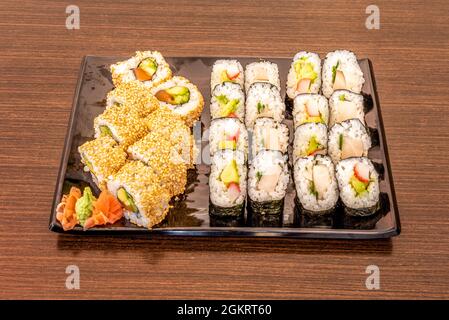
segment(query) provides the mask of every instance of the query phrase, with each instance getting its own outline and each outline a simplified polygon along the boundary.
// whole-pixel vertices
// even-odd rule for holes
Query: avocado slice
[[[125,208],[127,210],[137,213],[138,211],[137,207],[135,204],[133,199],[125,189],[125,188],[122,187],[118,189],[117,193],[117,197],[118,199],[122,204]]]
[[[307,61],[307,57],[302,57],[302,58],[296,61],[294,65],[294,68],[296,72],[298,79],[310,79],[311,83],[312,83],[316,80],[318,75],[317,74],[314,70],[313,64],[312,63]]]
[[[218,146],[220,150],[229,149],[235,150],[237,145],[235,140],[224,140],[219,142],[219,146]]]
[[[113,136],[112,132],[109,127],[105,125],[102,125],[99,127],[101,134],[105,135],[109,135],[109,136],[113,137]]]
[[[340,134],[339,137],[338,146],[339,144],[339,150],[342,150],[343,144],[343,138],[344,140],[343,134]]]
[[[350,183],[353,188],[356,192],[357,196],[360,196],[368,192],[367,190],[369,183],[368,181],[367,183],[360,181],[355,175],[350,178]]]
[[[332,68],[332,84],[334,84],[336,76],[336,71],[337,71],[340,64],[340,61],[337,61],[336,66],[335,64]]]
[[[151,77],[156,73],[158,65],[154,58],[149,57],[142,60],[137,67],[138,68],[144,71],[147,75]]]
[[[229,78],[226,70],[223,70],[220,75],[220,80],[222,83],[225,82],[234,82],[230,79]]]
[[[324,123],[324,121],[321,116],[311,116],[313,117],[308,116],[306,121],[304,122],[311,123]]]
[[[239,180],[240,178],[238,172],[238,167],[235,159],[232,159],[225,167],[221,173],[220,176],[220,180],[228,187],[230,183],[234,183],[239,184]]]
[[[175,86],[165,90],[172,98],[171,104],[178,105],[186,103],[190,100],[190,91],[187,87],[183,86]]]
[[[321,144],[318,141],[316,137],[317,136],[312,136],[309,141],[308,147],[306,153],[307,151],[307,155],[311,155],[312,154],[316,151],[322,148]]]
[[[225,117],[229,115],[237,110],[237,107],[240,101],[239,99],[232,99],[232,100],[223,105],[220,104],[221,108],[220,109],[220,113],[222,117]]]

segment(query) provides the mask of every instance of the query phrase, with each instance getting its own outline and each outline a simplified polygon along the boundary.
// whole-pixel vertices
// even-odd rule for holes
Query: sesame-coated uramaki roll
[[[93,140],[89,141],[78,147],[81,158],[81,162],[85,165],[85,170],[91,171],[90,172],[94,181],[102,191],[106,187],[106,179],[111,175],[115,173],[125,164],[127,156],[126,152],[123,150],[113,138],[107,135],[103,135]]]

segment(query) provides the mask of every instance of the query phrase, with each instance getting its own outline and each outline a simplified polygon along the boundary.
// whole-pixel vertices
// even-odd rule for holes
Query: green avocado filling
[[[240,101],[239,99],[234,99],[230,100],[224,95],[215,96],[220,106],[220,116],[225,117],[226,117],[235,112],[236,112],[238,106]]]
[[[221,173],[219,178],[226,186],[227,187],[232,183],[234,183],[239,184],[240,178],[238,172],[238,167],[235,159],[232,159],[226,166]]]
[[[165,90],[172,98],[172,100],[168,103],[175,105],[180,105],[189,102],[190,98],[190,91],[187,87],[181,86],[175,86]]]
[[[315,185],[313,181],[310,181],[309,186],[309,190],[310,194],[314,195],[317,199],[318,197],[318,193],[315,188]]]
[[[354,174],[350,179],[350,183],[351,185],[355,191],[357,196],[361,196],[368,192],[367,189],[369,185],[369,182],[363,182],[358,179]]]
[[[260,102],[258,102],[257,107],[258,114],[259,113],[263,112],[263,111],[266,107],[266,105],[265,105]]]
[[[338,61],[337,64],[332,67],[332,85],[335,81],[336,75],[336,72],[340,64],[340,61]]]
[[[220,79],[222,83],[225,82],[234,82],[233,80],[229,79],[228,75],[226,70],[224,70],[221,72]]]
[[[145,58],[139,63],[138,68],[142,70],[150,76],[153,76],[157,70],[158,65],[154,58]]]
[[[257,183],[260,181],[263,175],[262,172],[258,171],[256,173],[256,179]]]
[[[342,94],[339,96],[339,100],[342,101],[346,101],[346,98],[344,94]]]
[[[314,67],[312,63],[308,61],[308,57],[301,57],[301,58],[295,61],[294,66],[295,71],[299,80],[304,79],[310,79],[310,84],[314,83],[314,82],[317,78],[318,74],[314,71]]]
[[[342,150],[343,142],[343,134],[341,134],[340,133],[338,142],[339,148],[339,150]]]
[[[120,202],[124,207],[127,210],[136,213],[138,213],[138,209],[132,197],[125,189],[125,188],[122,187],[118,189],[117,193],[117,197]]]
[[[306,151],[308,156],[312,154],[318,150],[322,149],[322,146],[317,139],[316,136],[312,136],[309,141],[308,147]]]
[[[93,209],[93,202],[97,200],[96,199],[93,195],[91,190],[89,187],[85,187],[83,192],[83,196],[77,200],[75,207],[75,210],[77,218],[83,227],[87,219],[91,216]]]
[[[321,114],[320,112],[320,116],[307,116],[307,119],[304,121],[307,123],[321,123],[325,124],[325,122],[321,115]]]
[[[112,131],[111,131],[109,127],[105,125],[102,125],[99,127],[101,134],[111,136],[109,137],[113,137]]]

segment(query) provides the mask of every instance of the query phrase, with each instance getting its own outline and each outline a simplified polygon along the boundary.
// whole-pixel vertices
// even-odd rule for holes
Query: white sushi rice
[[[329,101],[330,116],[329,119],[329,127],[331,127],[336,123],[351,119],[359,119],[363,124],[365,123],[364,116],[364,100],[362,95],[351,92],[347,90],[337,90],[330,96]]]
[[[268,83],[261,83],[259,82],[252,85],[248,91],[245,106],[245,123],[248,129],[252,129],[257,118],[266,117],[272,118],[276,121],[280,122],[284,119],[285,109],[285,105],[282,99],[278,88]],[[263,108],[258,110],[258,105],[263,105]]]
[[[213,154],[211,166],[211,172],[209,177],[210,199],[214,205],[227,208],[242,204],[246,197],[246,192],[247,188],[246,184],[247,172],[247,168],[245,162],[245,157],[244,152],[228,150],[224,150]],[[226,165],[230,163],[233,159],[236,161],[238,170],[240,194],[238,198],[233,202],[229,199],[226,185],[220,180],[220,176]]]
[[[267,201],[280,200],[285,197],[286,191],[289,181],[289,173],[287,161],[288,161],[288,156],[277,151],[261,150],[253,160],[249,170],[248,179],[248,196],[254,201],[262,202]],[[278,180],[273,192],[268,192],[265,190],[258,189],[258,179],[257,173],[262,174],[269,174],[275,170],[277,166],[281,168],[281,172]]]
[[[356,93],[360,93],[365,80],[357,60],[356,55],[352,52],[345,50],[336,50],[328,53],[323,63],[322,78],[322,91],[325,96],[328,97],[334,92],[333,73],[333,67],[339,63],[337,70],[343,72],[346,81],[346,85],[345,89],[352,91]]]
[[[342,155],[342,151],[339,144],[341,135],[343,144],[345,143],[345,139],[349,138],[360,141],[363,147],[362,154],[350,156],[362,156],[366,157],[371,146],[371,140],[368,134],[364,125],[357,119],[351,119],[334,125],[329,131],[328,144],[328,153],[334,163],[337,163],[338,161],[343,160]]]
[[[317,155],[298,159],[294,165],[294,178],[297,195],[300,202],[304,209],[315,212],[326,211],[335,207],[338,200],[339,193],[337,183],[334,172],[334,166],[331,160],[328,156],[321,155]],[[325,181],[328,183],[325,187],[326,191],[320,194],[311,192],[311,186],[314,184],[313,167],[317,165],[322,165],[326,167],[329,175],[330,181]]]
[[[299,79],[297,74],[295,70],[295,62],[300,59],[306,59],[305,61],[311,63],[314,71],[317,75],[317,77],[314,81],[310,86],[308,93],[319,93],[321,86],[321,60],[318,54],[310,52],[302,51],[296,54],[293,59],[287,78],[287,84],[286,93],[290,99],[294,99],[298,94],[297,90],[297,86]]]
[[[307,151],[309,144],[310,138],[315,137],[318,142],[322,147],[322,150],[315,152],[318,154],[327,154],[327,142],[328,138],[327,129],[326,125],[319,123],[306,123],[296,128],[295,132],[293,150],[293,160],[294,162],[299,158],[308,156]]]
[[[358,158],[350,158],[340,161],[336,166],[336,177],[338,182],[340,193],[340,197],[346,207],[357,209],[370,208],[376,206],[379,200],[379,176],[372,163],[368,158],[364,157]],[[368,192],[358,196],[356,192],[353,188],[350,182],[351,177],[354,175],[354,168],[357,163],[362,163],[370,167],[369,168],[370,182],[367,189]]]
[[[245,107],[245,96],[243,91],[240,85],[236,83],[229,82],[225,82],[216,86],[212,93],[211,103],[210,106],[211,118],[213,119],[222,118],[220,102],[218,102],[217,97],[224,95],[229,101],[231,101],[238,98],[239,102],[236,109],[235,114],[242,122],[244,121]]]
[[[210,154],[213,155],[220,149],[219,143],[222,141],[230,140],[227,138],[234,136],[238,133],[238,138],[236,144],[236,150],[242,151],[245,155],[247,153],[248,145],[248,133],[243,123],[239,120],[235,118],[222,118],[213,120],[209,129],[209,144]]]
[[[261,61],[257,62],[254,62],[247,65],[245,69],[245,89],[247,93],[251,86],[255,83],[260,82],[264,82],[269,83],[275,86],[280,91],[280,83],[279,72],[277,64],[273,63],[269,61]]]
[[[204,103],[203,97],[196,85],[195,85],[185,78],[180,76],[176,76],[156,86],[151,89],[151,93],[155,96],[158,91],[168,89],[175,86],[180,86],[185,87],[189,90],[190,96],[189,101],[186,103],[178,105],[173,105],[159,100],[160,105],[168,107],[174,113],[179,115],[186,120],[187,124],[190,126],[194,121],[198,119],[203,109]]]
[[[140,62],[146,58],[154,58],[158,66],[156,71],[151,80],[142,82],[148,87],[152,87],[158,84],[171,78],[172,74],[171,70],[168,64],[165,60],[161,53],[157,51],[136,51],[136,55],[125,61],[118,62],[110,66],[113,82],[115,86],[121,83],[136,80],[136,78],[133,69],[137,68]]]
[[[289,142],[289,130],[287,125],[278,122],[270,118],[260,118],[255,121],[255,124],[251,135],[252,143],[251,151],[253,159],[262,150],[272,150],[279,151],[282,153],[287,153],[287,150]]]
[[[232,82],[237,83],[243,90],[244,86],[244,74],[242,66],[238,60],[227,60],[223,59],[221,60],[217,60],[214,64],[212,68],[211,77],[211,93],[212,95],[216,86],[223,83],[222,79],[222,75],[223,71],[232,70],[239,70],[239,76],[232,80]]]
[[[293,116],[294,124],[295,128],[305,123],[310,122],[309,119],[308,108],[316,108],[319,112],[322,119],[325,125],[328,125],[329,119],[329,111],[328,100],[323,96],[319,94],[300,94],[295,97],[294,101]]]

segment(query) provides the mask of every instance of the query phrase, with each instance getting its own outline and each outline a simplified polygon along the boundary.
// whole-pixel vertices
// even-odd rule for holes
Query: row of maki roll
[[[278,65],[269,61],[260,61],[247,64],[245,71],[245,86],[247,94],[246,105],[246,127],[252,132],[251,160],[249,165],[248,182],[248,213],[254,217],[273,216],[282,217],[286,192],[289,181],[288,154],[289,130],[286,124],[282,123],[285,117],[285,105],[281,97]]]
[[[287,83],[287,95],[293,102],[294,141],[293,145],[294,177],[297,199],[302,213],[312,215],[334,214],[340,200],[347,214],[354,215],[365,215],[373,213],[377,210],[379,199],[379,186],[378,175],[372,162],[367,157],[372,144],[365,122],[364,100],[360,92],[364,82],[363,76],[354,54],[348,51],[338,50],[327,55],[321,71],[321,62],[316,54],[301,52],[296,55],[290,70]]]
[[[241,217],[245,209],[247,169],[246,165],[248,150],[248,133],[244,124],[245,112],[244,74],[242,65],[236,60],[217,60],[212,67],[211,78],[211,101],[210,108],[212,121],[209,130],[209,149],[211,157],[211,170],[209,178],[210,196],[210,215],[220,217]]]

